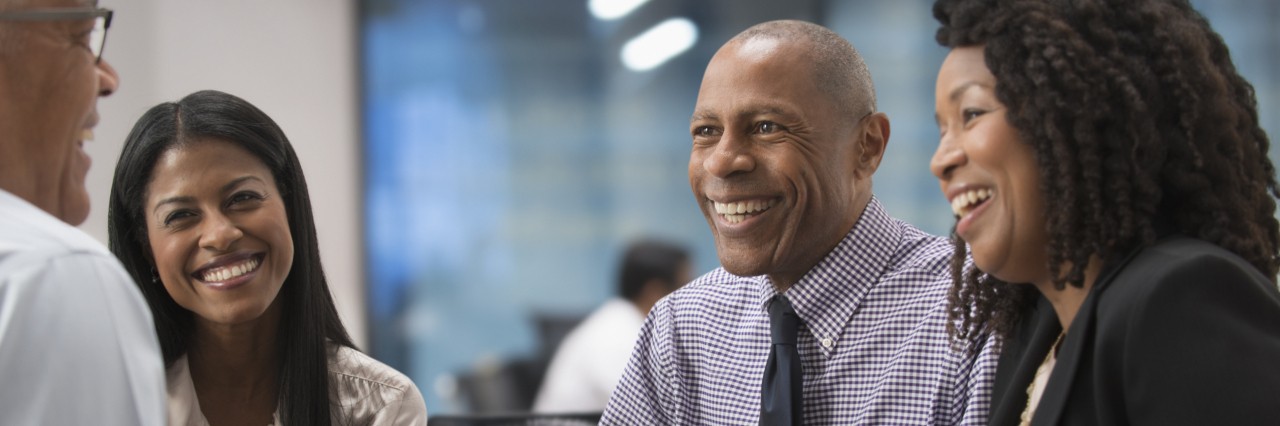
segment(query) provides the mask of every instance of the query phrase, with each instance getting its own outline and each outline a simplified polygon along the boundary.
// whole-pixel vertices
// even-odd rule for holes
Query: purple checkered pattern
[[[837,247],[786,293],[803,321],[798,338],[804,381],[805,425],[872,425],[986,424],[996,356],[988,346],[973,357],[952,349],[946,331],[946,293],[950,285],[948,262],[954,247],[944,238],[933,236],[888,216],[874,198],[856,225]],[[646,319],[631,359],[604,413],[601,425],[758,425],[763,372],[770,347],[770,327],[766,304],[778,293],[766,277],[737,277],[719,268],[703,276],[657,303]]]

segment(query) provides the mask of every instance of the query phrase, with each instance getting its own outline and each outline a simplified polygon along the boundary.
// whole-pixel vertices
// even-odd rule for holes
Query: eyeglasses
[[[95,58],[95,63],[100,62],[105,43],[107,30],[110,26],[113,14],[112,10],[104,8],[64,8],[60,9],[39,9],[23,10],[0,13],[0,21],[54,21],[94,19],[94,27],[89,36],[89,47]]]

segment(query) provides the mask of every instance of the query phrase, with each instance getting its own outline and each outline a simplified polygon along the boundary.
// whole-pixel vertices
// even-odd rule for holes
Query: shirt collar
[[[829,356],[836,345],[843,329],[866,295],[879,279],[897,248],[903,232],[898,223],[888,216],[874,195],[867,205],[859,219],[837,246],[785,293],[788,299],[809,330],[820,343],[830,339],[831,344],[819,344],[824,356]],[[756,283],[759,308],[767,314],[768,304],[778,292],[766,276],[750,277]]]

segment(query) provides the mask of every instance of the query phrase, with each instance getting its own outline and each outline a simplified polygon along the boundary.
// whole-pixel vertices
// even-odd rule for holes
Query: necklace
[[[1065,329],[1056,339],[1036,372],[1032,382],[1028,387],[1026,391],[1028,398],[1024,411],[1021,413],[1020,426],[1029,426],[1047,383],[1051,372],[1056,362],[1056,352],[1066,332]]]

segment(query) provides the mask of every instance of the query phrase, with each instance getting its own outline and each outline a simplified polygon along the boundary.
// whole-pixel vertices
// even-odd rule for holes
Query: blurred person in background
[[[1275,282],[1280,263],[1280,225],[1275,218],[1277,181],[1251,85],[1238,74],[1224,41],[1185,0],[967,0],[935,2],[934,13],[942,25],[936,41],[952,50],[938,72],[935,95],[941,137],[930,167],[956,214],[952,332],[972,342],[997,333],[1002,348],[993,393],[992,425],[1243,425],[1280,424],[1280,295]],[[974,269],[962,259],[967,245]]]
[[[753,26],[729,40],[712,58],[705,71],[690,124],[692,147],[688,168],[691,187],[714,236],[721,267],[662,299],[648,315],[631,359],[603,417],[605,425],[985,424],[994,358],[981,341],[956,349],[946,331],[952,243],[889,216],[872,193],[872,177],[884,155],[890,132],[888,116],[877,111],[870,71],[851,44],[829,29],[802,21],[773,21]]]
[[[118,260],[99,242],[75,227],[86,219],[90,209],[85,180],[91,161],[84,149],[98,121],[97,100],[116,91],[119,82],[115,70],[100,57],[113,11],[96,7],[96,1],[34,0],[26,1],[0,1],[0,425],[159,425],[164,423],[164,388],[162,362],[150,312]]]
[[[170,425],[425,425],[427,413],[422,395],[408,377],[356,350],[337,314],[322,267],[307,185],[297,155],[281,129],[265,113],[238,97],[215,91],[200,91],[175,102],[156,105],[138,120],[128,137],[116,170],[110,196],[109,223],[110,246],[140,287],[153,312],[167,370]]]
[[[582,413],[603,411],[613,390],[622,374],[645,316],[657,301],[690,280],[690,256],[686,249],[674,244],[651,240],[641,240],[631,244],[624,253],[619,270],[618,295],[593,312],[569,333],[559,347],[550,364],[533,408],[535,412],[550,413]]]

